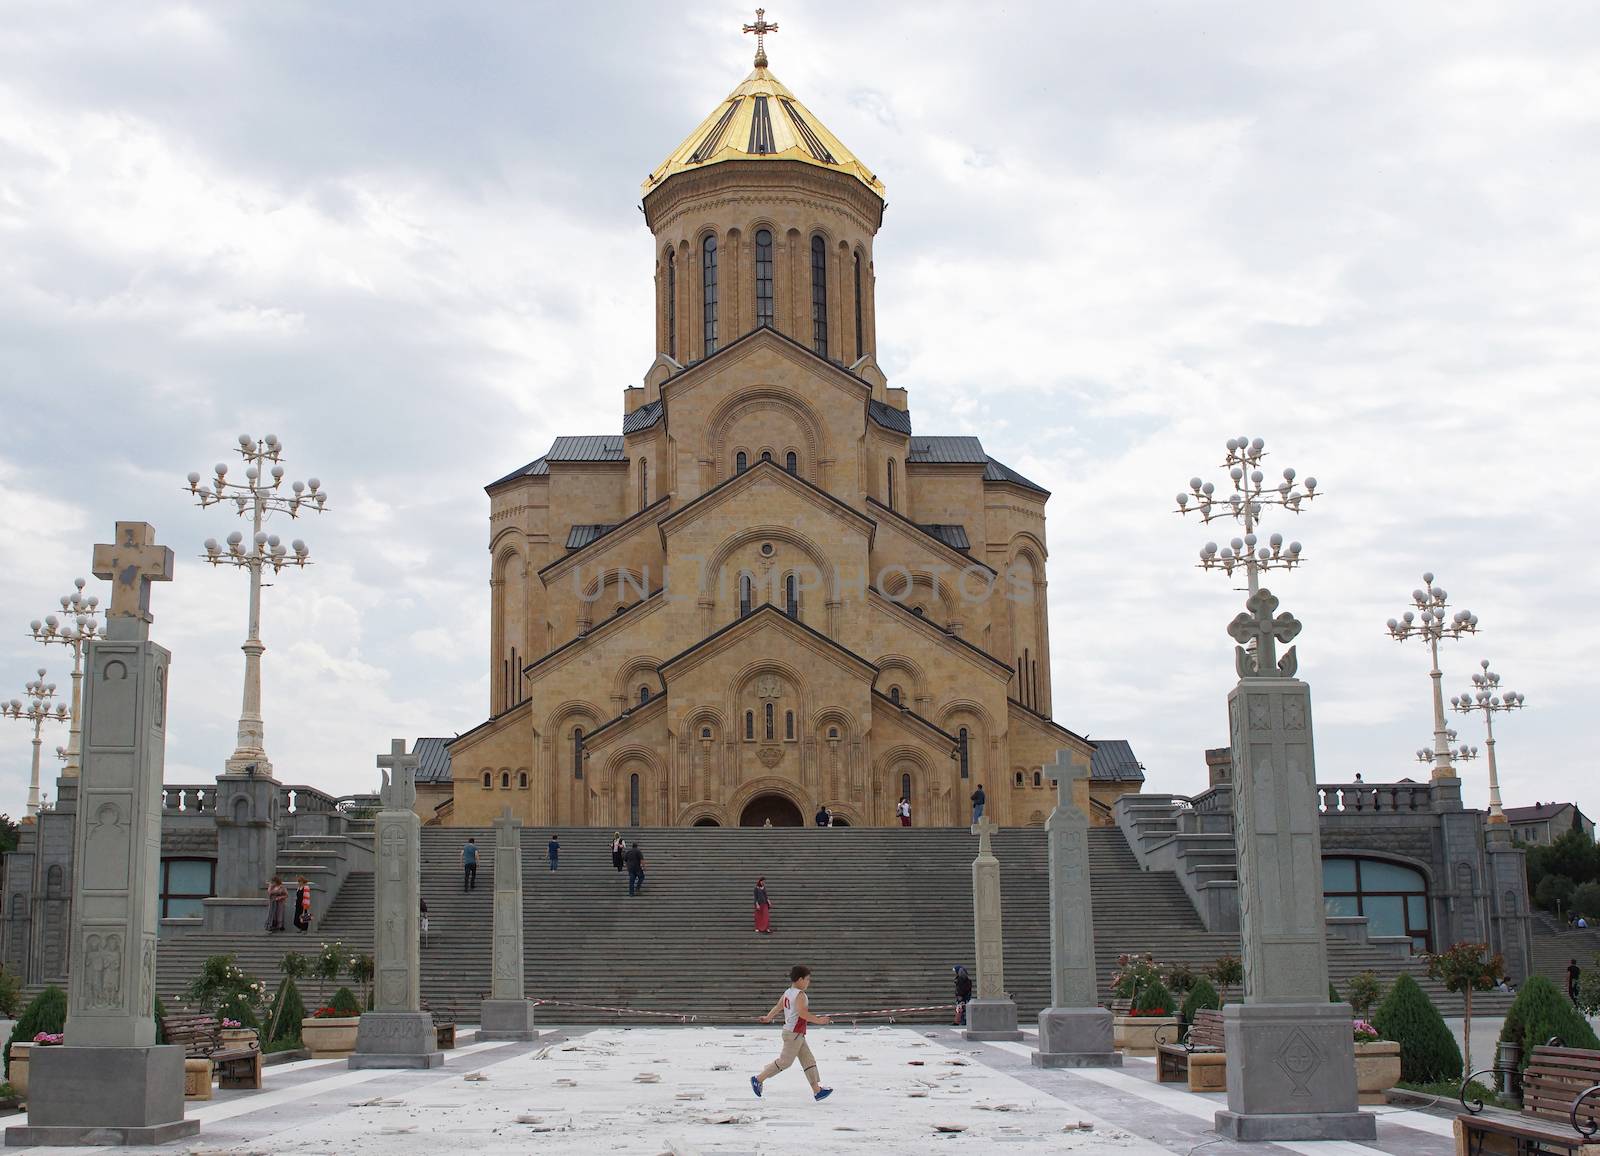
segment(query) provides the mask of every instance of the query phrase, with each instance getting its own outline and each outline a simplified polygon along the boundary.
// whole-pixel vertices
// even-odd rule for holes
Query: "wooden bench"
[[[1190,1092],[1220,1092],[1226,1090],[1226,1061],[1223,1014],[1220,1010],[1202,1009],[1181,1039],[1172,1043],[1160,1042],[1157,1051],[1157,1068],[1158,1082],[1176,1082],[1186,1078]]]
[[[1529,1153],[1576,1152],[1598,1146],[1594,1138],[1600,1130],[1600,1052],[1564,1047],[1554,1040],[1550,1045],[1535,1047],[1522,1079],[1523,1107],[1520,1113],[1484,1111],[1481,1100],[1466,1100],[1467,1089],[1472,1079],[1487,1072],[1472,1073],[1462,1085],[1461,1101],[1466,1113],[1457,1117],[1454,1126],[1458,1156],[1524,1156]]]
[[[436,1034],[436,1046],[441,1050],[453,1050],[456,1046],[456,1021],[453,1011],[447,1008],[442,1013],[433,1011],[424,1000],[421,1005],[421,1010],[426,1011],[432,1016]]]
[[[164,1016],[161,1023],[163,1035],[168,1044],[184,1047],[186,1059],[210,1061],[220,1087],[226,1089],[245,1088],[260,1089],[262,1085],[262,1057],[256,1042],[243,1045],[224,1043],[219,1036],[220,1028],[215,1016],[198,1013],[177,1013]]]

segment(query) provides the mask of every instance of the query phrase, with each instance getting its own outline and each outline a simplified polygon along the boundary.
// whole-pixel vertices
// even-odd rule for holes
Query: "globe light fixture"
[[[1489,786],[1488,823],[1504,825],[1507,821],[1502,806],[1497,771],[1493,718],[1497,713],[1523,709],[1526,697],[1519,692],[1500,689],[1500,676],[1491,670],[1489,660],[1480,661],[1480,671],[1472,676],[1473,690],[1450,699],[1452,707],[1462,713],[1481,713],[1486,727],[1486,744]]]
[[[1208,570],[1220,570],[1229,577],[1241,570],[1247,583],[1243,588],[1253,595],[1260,587],[1260,574],[1271,569],[1291,570],[1303,561],[1301,542],[1285,540],[1283,534],[1274,532],[1263,538],[1258,532],[1261,520],[1270,506],[1298,515],[1320,492],[1315,477],[1300,478],[1295,468],[1282,469],[1281,479],[1269,485],[1263,465],[1267,455],[1264,438],[1240,437],[1228,439],[1222,466],[1228,476],[1220,494],[1216,485],[1197,476],[1190,478],[1188,490],[1176,494],[1177,512],[1182,515],[1197,514],[1204,525],[1221,518],[1233,519],[1241,532],[1222,545],[1210,540],[1200,550],[1198,567]]]
[[[1456,778],[1448,729],[1445,722],[1442,675],[1439,665],[1439,642],[1444,639],[1455,639],[1477,632],[1478,617],[1469,610],[1459,609],[1447,617],[1448,603],[1446,590],[1436,585],[1433,572],[1423,574],[1423,587],[1412,591],[1412,608],[1405,610],[1399,618],[1390,618],[1386,623],[1389,635],[1400,642],[1415,638],[1427,641],[1430,655],[1434,722],[1434,739],[1431,750],[1432,779],[1439,780]]]
[[[79,775],[81,752],[81,685],[88,644],[101,635],[104,628],[99,616],[97,595],[85,593],[86,579],[81,577],[74,579],[74,591],[60,598],[60,611],[30,622],[31,636],[43,645],[60,644],[68,647],[72,656],[69,740],[64,748],[57,748],[63,762],[62,777],[74,778]]]
[[[33,726],[33,740],[32,770],[26,815],[35,816],[40,812],[40,758],[43,724],[47,721],[67,722],[68,717],[67,705],[58,703],[52,708],[51,701],[55,696],[56,684],[46,681],[46,669],[38,668],[37,677],[24,685],[25,700],[14,698],[7,702],[0,702],[0,715],[29,723]]]

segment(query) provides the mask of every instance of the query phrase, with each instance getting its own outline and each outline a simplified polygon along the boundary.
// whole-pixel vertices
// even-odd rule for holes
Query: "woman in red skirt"
[[[766,890],[764,877],[760,877],[756,882],[754,890],[754,918],[755,930],[762,934],[771,934],[770,925],[770,914],[771,904]]]

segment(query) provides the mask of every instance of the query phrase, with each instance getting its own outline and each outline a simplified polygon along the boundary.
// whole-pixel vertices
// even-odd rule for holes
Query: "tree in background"
[[[1443,952],[1426,956],[1429,976],[1442,982],[1447,990],[1460,993],[1464,996],[1465,1010],[1463,1042],[1465,1066],[1469,1073],[1473,1070],[1471,1056],[1472,998],[1473,991],[1492,990],[1505,976],[1504,960],[1500,954],[1491,952],[1485,943],[1457,942]]]
[[[1226,954],[1216,960],[1211,970],[1211,977],[1219,987],[1222,999],[1226,1004],[1231,987],[1242,986],[1244,980],[1243,960],[1238,955]]]
[[[1526,861],[1530,892],[1540,906],[1555,911],[1555,902],[1560,896],[1556,889],[1546,889],[1541,895],[1541,888],[1548,877],[1563,877],[1576,889],[1586,883],[1600,882],[1600,846],[1580,830],[1570,830],[1549,844],[1528,847]]]
[[[1578,885],[1573,892],[1570,901],[1570,909],[1573,914],[1584,916],[1591,920],[1600,919],[1600,882],[1590,881]]]
[[[1462,1056],[1454,1038],[1440,1013],[1414,979],[1409,974],[1401,974],[1373,1017],[1373,1023],[1383,1039],[1399,1042],[1401,1046],[1402,1079],[1407,1083],[1426,1084],[1460,1080],[1462,1076]]]
[[[1572,899],[1578,885],[1568,876],[1556,874],[1549,874],[1540,879],[1538,884],[1532,891],[1534,902],[1541,909],[1558,912],[1570,912],[1572,908]]]
[[[1351,977],[1347,985],[1346,998],[1357,1018],[1365,1020],[1370,1018],[1373,1007],[1381,1002],[1384,992],[1384,986],[1377,973],[1371,970],[1366,970]]]

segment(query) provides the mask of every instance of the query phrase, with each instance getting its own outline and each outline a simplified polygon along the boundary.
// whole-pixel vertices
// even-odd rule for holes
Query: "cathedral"
[[[646,179],[642,205],[655,253],[655,358],[639,385],[624,389],[620,432],[556,437],[545,454],[488,485],[491,613],[489,718],[449,742],[449,779],[427,818],[449,825],[483,827],[506,808],[533,826],[800,825],[825,805],[839,825],[896,825],[905,799],[915,826],[967,824],[972,792],[983,786],[989,815],[1002,825],[1042,824],[1055,792],[1043,769],[1063,750],[1088,767],[1096,747],[1053,720],[1045,568],[1047,491],[986,452],[978,437],[920,434],[905,387],[891,386],[878,365],[873,244],[885,212],[884,185],[771,71],[761,45],[752,71]],[[1099,775],[1077,784],[1079,804],[1106,823],[1111,802],[1143,776]]]

